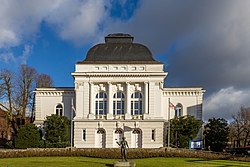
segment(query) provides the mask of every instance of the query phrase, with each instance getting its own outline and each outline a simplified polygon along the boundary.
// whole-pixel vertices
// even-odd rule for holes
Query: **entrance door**
[[[132,134],[131,139],[132,139],[131,143],[131,147],[134,148],[141,148],[142,144],[141,137],[141,130],[139,129],[134,129],[132,132]]]
[[[114,138],[113,143],[113,147],[115,148],[119,148],[120,146],[116,143],[118,142],[119,144],[122,139],[123,135],[123,130],[119,128],[114,131],[114,135],[113,140]]]
[[[98,129],[96,135],[96,144],[95,144],[97,148],[105,148],[106,140],[105,130],[103,129]]]

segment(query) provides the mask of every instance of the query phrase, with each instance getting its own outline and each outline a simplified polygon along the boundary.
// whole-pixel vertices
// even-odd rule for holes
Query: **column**
[[[83,94],[84,93],[83,88],[83,83],[75,82],[75,92],[76,100],[76,104],[75,109],[76,107],[76,111],[75,115],[76,114],[75,118],[81,119],[82,118],[86,119],[88,114],[89,113],[85,113],[84,111],[84,107]]]
[[[108,82],[108,97],[107,101],[108,99],[107,106],[107,119],[113,119],[113,98],[112,87],[112,83],[110,82]]]
[[[126,82],[126,97],[125,101],[126,99],[125,103],[125,107],[126,105],[125,110],[125,119],[131,119],[131,103],[130,96],[131,98],[130,91],[130,83],[128,82]]]
[[[94,106],[95,98],[93,94],[94,93],[93,90],[94,86],[93,82],[89,82],[89,88],[90,86],[89,91],[89,113],[88,118],[91,119],[95,119]]]
[[[143,117],[144,119],[148,118],[149,113],[148,106],[148,102],[149,101],[148,97],[149,99],[148,94],[148,85],[149,83],[148,82],[144,82],[144,112]]]

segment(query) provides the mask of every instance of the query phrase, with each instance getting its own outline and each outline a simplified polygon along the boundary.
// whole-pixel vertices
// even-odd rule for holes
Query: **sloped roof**
[[[109,35],[105,37],[105,43],[98,44],[92,47],[88,52],[84,61],[80,62],[77,63],[82,64],[113,64],[111,63],[118,64],[116,63],[123,64],[162,64],[154,59],[150,50],[145,46],[141,44],[137,43],[133,43],[133,38],[131,35],[127,34],[117,33],[119,34],[109,34]]]

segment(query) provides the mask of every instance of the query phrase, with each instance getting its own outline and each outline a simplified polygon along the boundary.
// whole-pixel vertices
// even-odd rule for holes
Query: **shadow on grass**
[[[218,167],[235,167],[235,165],[229,164],[220,164],[223,162],[217,162],[213,160],[207,159],[196,159],[192,160],[186,160],[186,162],[196,163],[205,162],[203,163],[208,162],[210,162],[209,165],[212,165],[210,166],[215,165]]]
[[[102,164],[109,167],[113,167],[114,165],[113,164],[109,164],[101,162],[87,161],[79,161],[81,162],[88,163],[92,164],[90,163],[97,164]]]

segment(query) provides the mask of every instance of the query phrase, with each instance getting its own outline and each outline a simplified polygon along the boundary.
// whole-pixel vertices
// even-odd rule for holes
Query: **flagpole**
[[[71,109],[71,142],[70,140],[71,144],[71,149],[72,151],[73,143],[73,111],[74,107],[73,98],[72,99],[72,103],[71,106],[72,104]]]
[[[170,146],[170,98],[168,98],[168,149]]]

